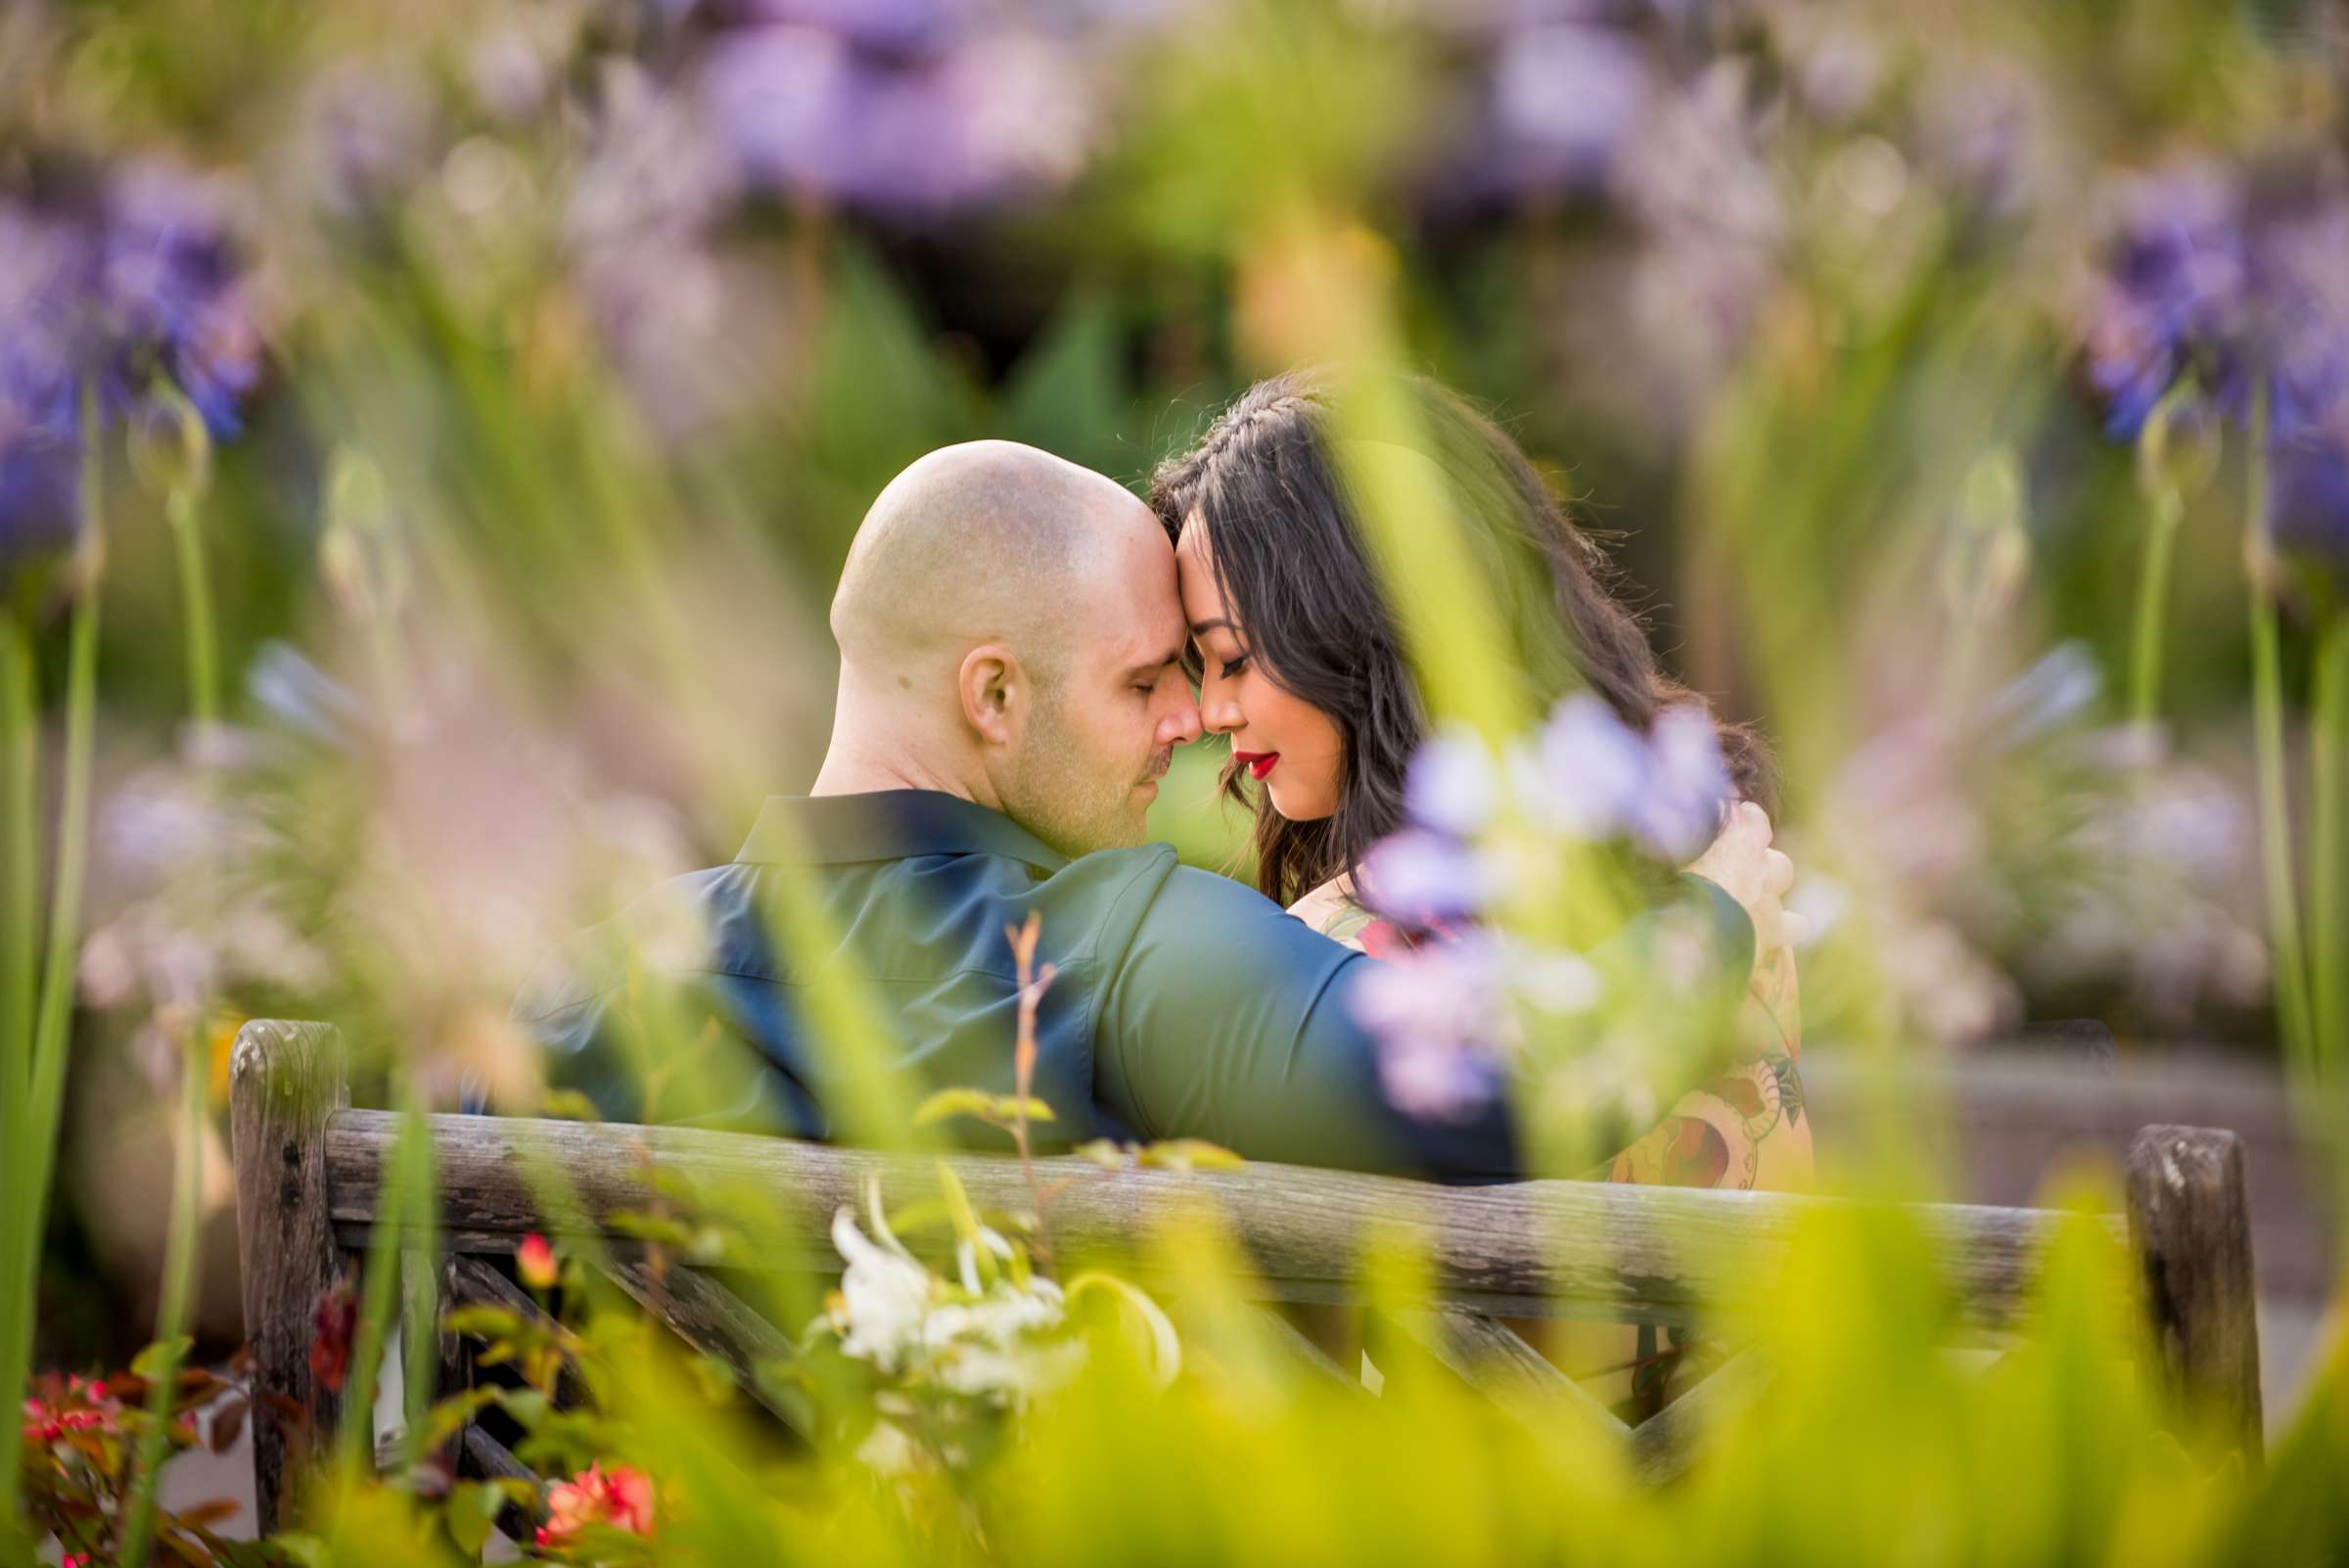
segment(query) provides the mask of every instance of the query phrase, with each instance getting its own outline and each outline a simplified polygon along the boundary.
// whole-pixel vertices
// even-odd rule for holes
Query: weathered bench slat
[[[1426,1252],[1439,1290],[1521,1316],[1554,1315],[1563,1302],[1626,1318],[1682,1322],[1781,1257],[1805,1215],[1825,1198],[1555,1180],[1447,1189],[1403,1179],[1265,1164],[1230,1173],[1104,1172],[1080,1159],[1037,1161],[1040,1179],[1062,1182],[1051,1207],[1054,1247],[1064,1254],[1123,1251],[1166,1215],[1206,1200],[1225,1214],[1266,1273],[1292,1285],[1327,1282],[1352,1300],[1357,1242],[1378,1225]],[[651,1206],[642,1182],[643,1155],[701,1183],[746,1183],[774,1204],[775,1222],[746,1237],[753,1254],[801,1268],[837,1209],[854,1204],[864,1178],[876,1175],[894,1202],[935,1191],[933,1162],[789,1140],[677,1128],[628,1128],[626,1139],[590,1123],[435,1115],[430,1123],[450,1241],[517,1234],[540,1224],[524,1156],[557,1162],[592,1218]],[[1943,1204],[1916,1210],[1929,1241],[1974,1314],[1992,1326],[2009,1321],[2024,1305],[2037,1254],[2062,1217],[2040,1211]],[[398,1124],[391,1113],[346,1110],[334,1117],[325,1138],[334,1220],[351,1225],[370,1222]],[[981,1207],[1016,1209],[1032,1206],[1014,1159],[961,1155],[947,1161]]]
[[[672,1264],[656,1282],[651,1265],[639,1259],[613,1259],[606,1274],[637,1304],[660,1318],[695,1350],[728,1364],[744,1392],[802,1436],[814,1432],[814,1412],[804,1397],[791,1390],[773,1388],[757,1375],[759,1366],[789,1362],[797,1354],[788,1336],[730,1291],[696,1269]]]
[[[1350,1374],[1325,1351],[1278,1311],[1268,1307],[1252,1306],[1249,1310],[1250,1316],[1285,1358],[1320,1376],[1359,1393],[1362,1392],[1359,1376]]]
[[[309,1354],[318,1303],[337,1281],[342,1265],[329,1211],[329,1176],[324,1134],[330,1115],[348,1102],[337,1030],[322,1024],[254,1021],[244,1026],[232,1056],[232,1157],[236,1165],[239,1252],[247,1337],[253,1351],[256,1393],[287,1400],[303,1417],[309,1442],[331,1443],[342,1413],[339,1393],[311,1375]],[[252,1421],[259,1534],[277,1531],[290,1460],[290,1432],[275,1419]]]
[[[2165,1369],[2191,1408],[2219,1423],[2253,1460],[2262,1453],[2262,1415],[2254,1268],[2242,1146],[2232,1130],[2153,1125],[2142,1130],[2132,1148],[2127,1172],[2131,1234],[2142,1260],[2145,1288]]]
[[[1451,1372],[1520,1418],[1533,1422],[1564,1416],[1589,1420],[1599,1430],[1621,1439],[1630,1429],[1612,1410],[1504,1324],[1483,1314],[1449,1305],[1431,1310],[1394,1314],[1396,1326]]]
[[[1805,1222],[1833,1199],[1566,1181],[1445,1189],[1405,1180],[1259,1164],[1234,1173],[1115,1172],[1067,1159],[1036,1162],[1049,1184],[1055,1256],[1111,1258],[1131,1271],[1130,1249],[1162,1220],[1205,1207],[1225,1218],[1262,1271],[1248,1287],[1273,1299],[1360,1306],[1357,1254],[1370,1235],[1418,1253],[1439,1301],[1403,1314],[1402,1328],[1452,1371],[1523,1416],[1576,1410],[1626,1442],[1635,1473],[1654,1483],[1681,1473],[1705,1426],[1757,1394],[1766,1373],[1751,1354],[1733,1358],[1636,1429],[1625,1425],[1496,1317],[1584,1316],[1685,1325],[1779,1265]],[[643,1245],[607,1232],[616,1214],[661,1207],[645,1183],[648,1162],[700,1186],[746,1189],[766,1201],[744,1239],[760,1269],[833,1271],[839,1265],[824,1242],[831,1217],[876,1178],[893,1204],[935,1194],[934,1160],[693,1130],[432,1116],[446,1297],[540,1311],[483,1255],[510,1255],[528,1230],[552,1230],[526,1172],[559,1170],[616,1283],[699,1350],[728,1362],[785,1421],[804,1426],[806,1412],[750,1376],[752,1367],[791,1356],[789,1338],[713,1277],[675,1265],[657,1280]],[[259,1020],[241,1034],[233,1073],[240,1242],[257,1385],[307,1411],[312,1432],[332,1432],[339,1402],[307,1374],[315,1303],[374,1240],[399,1118],[346,1108],[334,1030]],[[2170,1381],[2254,1459],[2259,1452],[2258,1356],[2241,1144],[2228,1131],[2149,1127],[2130,1155],[2129,1216],[2103,1222],[2135,1242],[2144,1269],[2137,1303],[2149,1315]],[[2045,1245],[2069,1217],[2036,1210],[1946,1205],[1908,1209],[1977,1328],[2016,1328]],[[432,1271],[413,1268],[402,1295],[410,1341],[439,1361],[444,1392],[465,1386],[470,1347],[432,1326]],[[964,1155],[947,1161],[980,1208],[1025,1210],[1033,1201],[1016,1160]],[[255,1479],[264,1529],[277,1526],[290,1454],[271,1423],[255,1425]],[[478,1426],[467,1429],[458,1461],[468,1475],[536,1479]],[[1360,1384],[1276,1314],[1257,1309],[1283,1353],[1353,1388]]]
[[[1755,1352],[1748,1350],[1731,1357],[1630,1432],[1630,1450],[1634,1475],[1649,1485],[1662,1485],[1682,1473],[1698,1453],[1698,1441],[1708,1427],[1732,1410],[1748,1406],[1760,1397],[1767,1380],[1767,1369]]]

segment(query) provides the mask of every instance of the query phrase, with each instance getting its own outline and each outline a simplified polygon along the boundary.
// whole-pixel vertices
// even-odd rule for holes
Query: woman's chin
[[[1334,806],[1324,800],[1301,801],[1294,790],[1285,791],[1267,784],[1265,795],[1274,811],[1286,820],[1297,821],[1323,820],[1334,813]]]

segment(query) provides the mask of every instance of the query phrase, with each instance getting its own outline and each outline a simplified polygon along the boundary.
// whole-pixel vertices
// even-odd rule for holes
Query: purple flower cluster
[[[1083,169],[1099,138],[1108,97],[1104,46],[1150,8],[1098,6],[1077,25],[1046,27],[951,0],[893,0],[875,5],[830,0],[762,0],[755,23],[726,30],[714,40],[701,69],[699,100],[749,186],[842,205],[894,220],[922,220],[1063,189]]]
[[[82,386],[94,387],[102,419],[136,415],[161,382],[177,389],[216,438],[237,436],[262,372],[262,346],[249,281],[235,254],[231,200],[223,188],[169,165],[139,161],[117,169],[99,191],[71,202],[0,196],[0,572],[69,545],[78,526]]]
[[[1358,896],[1381,920],[1409,934],[1409,941],[1373,945],[1383,961],[1358,993],[1358,1018],[1379,1038],[1382,1084],[1396,1107],[1423,1119],[1457,1119],[1491,1098],[1502,1083],[1517,1003],[1551,1014],[1580,1014],[1597,1001],[1604,987],[1595,968],[1577,955],[1515,943],[1478,926],[1506,887],[1507,865],[1487,841],[1511,801],[1523,829],[1579,843],[1624,842],[1676,865],[1692,857],[1716,835],[1732,790],[1712,718],[1699,704],[1669,709],[1642,737],[1594,695],[1579,694],[1560,702],[1544,726],[1498,764],[1484,743],[1467,734],[1440,734],[1421,748],[1406,778],[1407,826],[1374,846],[1358,874]]]
[[[2248,185],[2229,171],[2200,162],[2124,185],[2107,266],[2095,282],[2084,339],[2084,365],[2115,437],[2136,438],[2160,400],[2180,391],[2188,418],[2243,422],[2260,391],[2269,404],[2268,456],[2274,468],[2269,515],[2261,521],[2278,552],[2349,584],[2349,183],[2291,181],[2286,189]]]

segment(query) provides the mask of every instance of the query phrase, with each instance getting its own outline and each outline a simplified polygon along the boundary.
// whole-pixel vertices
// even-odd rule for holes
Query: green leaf
[[[443,1515],[449,1534],[459,1550],[469,1558],[476,1558],[481,1553],[504,1499],[496,1488],[478,1482],[463,1482],[452,1488]]]
[[[1127,1163],[1128,1149],[1107,1138],[1094,1138],[1077,1146],[1070,1152],[1109,1171],[1122,1170]]]
[[[938,1090],[923,1100],[914,1112],[913,1121],[915,1126],[924,1126],[961,1116],[970,1116],[991,1122],[996,1097],[977,1088],[959,1087]]]
[[[555,1089],[547,1092],[540,1104],[540,1115],[545,1118],[596,1123],[602,1120],[600,1113],[592,1101],[583,1093],[571,1089]]]
[[[497,1402],[516,1422],[527,1430],[534,1430],[544,1422],[551,1409],[551,1405],[546,1395],[536,1390],[502,1390]]]
[[[513,1339],[528,1336],[529,1326],[519,1314],[509,1309],[493,1305],[476,1303],[453,1308],[444,1314],[443,1324],[450,1332],[486,1339]]]
[[[1237,1171],[1245,1168],[1245,1160],[1232,1151],[1206,1140],[1193,1138],[1177,1138],[1152,1142],[1142,1147],[1138,1156],[1138,1163],[1145,1167],[1183,1172],[1196,1171]]]
[[[142,1379],[152,1382],[167,1375],[175,1364],[185,1356],[193,1341],[191,1336],[182,1335],[150,1344],[138,1354],[130,1363],[131,1372]]]
[[[1126,344],[1115,301],[1105,290],[1080,287],[1011,372],[1004,396],[1004,436],[1111,475],[1131,467],[1136,453],[1119,418],[1135,406],[1125,369]]]

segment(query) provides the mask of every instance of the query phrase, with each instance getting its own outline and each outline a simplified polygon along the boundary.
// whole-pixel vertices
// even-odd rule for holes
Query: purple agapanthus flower
[[[1498,784],[1491,753],[1472,733],[1445,733],[1429,739],[1412,758],[1405,780],[1405,809],[1412,820],[1432,830],[1463,838],[1474,835],[1490,822],[1497,803]]]
[[[1493,60],[1489,111],[1491,144],[1483,160],[1493,179],[1508,190],[1597,189],[1605,179],[1621,147],[1637,129],[1655,88],[1645,52],[1631,35],[1603,27],[1553,23],[1522,29],[1503,39]]]
[[[1505,1013],[1504,962],[1497,945],[1486,935],[1470,933],[1372,966],[1353,993],[1355,1016],[1380,1042],[1378,1061],[1382,1088],[1399,1111],[1422,1119],[1454,1120],[1472,1113],[1500,1090]]]
[[[1433,930],[1482,914],[1493,891],[1472,848],[1457,838],[1424,828],[1408,828],[1380,840],[1365,856],[1359,877],[1359,892],[1363,901],[1377,913],[1417,931]]]
[[[1584,692],[1561,701],[1532,746],[1512,759],[1512,780],[1520,803],[1537,825],[1580,840],[1607,839],[1623,831],[1645,787],[1651,766],[1647,747],[1601,698]]]
[[[179,390],[216,438],[237,435],[261,373],[261,343],[245,277],[233,252],[229,202],[220,187],[163,162],[137,162],[116,170],[100,191],[83,190],[77,203],[0,197],[0,570],[70,546],[78,528],[83,392],[89,389],[102,421],[140,416],[159,378]]]
[[[1655,721],[1649,739],[1649,769],[1646,785],[1634,804],[1628,823],[1634,838],[1658,857],[1678,864],[1693,857],[1720,833],[1723,813],[1734,794],[1712,716],[1700,704],[1681,704],[1666,710]]]
[[[2191,370],[2205,378],[2204,394],[2229,402],[2239,392],[2239,342],[2248,307],[2249,259],[2243,238],[2243,194],[2221,170],[2197,162],[2155,176],[2141,176],[2122,189],[2120,218],[2108,270],[2096,289],[2085,343],[2085,371],[2105,404],[2107,430],[2116,437],[2133,439],[2170,388]]]
[[[1000,27],[972,32],[934,52],[880,53],[831,29],[794,23],[739,28],[716,39],[703,68],[700,98],[750,186],[850,205],[881,216],[920,220],[1064,185],[1080,172],[1094,141],[1099,92],[1083,55],[1039,33]]]
[[[2344,401],[2323,425],[2309,424],[2271,445],[2270,509],[2265,522],[2273,548],[2282,557],[2326,582],[2334,606],[2349,606],[2349,401]]]

